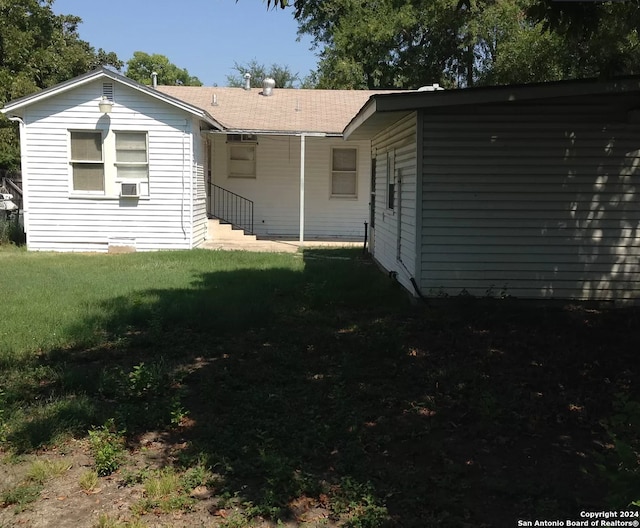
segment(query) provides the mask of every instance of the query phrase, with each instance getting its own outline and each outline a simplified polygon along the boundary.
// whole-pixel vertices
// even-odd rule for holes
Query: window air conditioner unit
[[[121,188],[120,197],[129,197],[134,198],[140,196],[139,189],[139,183],[127,183],[123,182],[121,184]]]

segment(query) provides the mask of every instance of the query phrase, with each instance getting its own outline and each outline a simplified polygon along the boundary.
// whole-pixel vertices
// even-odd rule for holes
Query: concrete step
[[[235,229],[229,224],[222,223],[217,219],[208,219],[208,226],[207,235],[206,239],[219,242],[227,242],[248,243],[257,241],[257,237],[255,235],[247,234],[241,229]]]

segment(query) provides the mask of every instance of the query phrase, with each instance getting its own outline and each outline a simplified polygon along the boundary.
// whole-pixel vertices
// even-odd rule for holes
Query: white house
[[[1,111],[20,124],[25,231],[29,250],[80,251],[186,249],[199,246],[206,239],[207,217],[215,216],[266,237],[362,239],[368,214],[370,165],[370,140],[345,143],[341,133],[349,120],[374,92],[274,89],[262,90],[235,88],[144,86],[128,78],[103,68],[7,104]]]
[[[193,248],[201,243],[206,233],[206,197],[204,181],[206,141],[205,131],[221,128],[212,116],[200,109],[105,69],[99,69],[35,94],[7,103],[2,111],[11,119],[20,121],[24,221],[28,248],[32,250],[75,251],[106,251],[121,248],[144,250]]]
[[[426,296],[459,295],[606,300],[632,302],[640,299],[640,78],[630,78],[611,81],[575,81],[444,91],[373,95],[344,130],[346,140],[371,140],[373,164],[371,251],[378,262],[412,292]]]
[[[364,224],[368,219],[370,175],[370,140],[345,143],[341,133],[352,117],[374,92],[359,90],[315,90],[281,89],[268,84],[262,89],[172,86],[158,86],[158,90],[209,112],[224,129],[210,133],[210,171],[208,182],[211,215],[222,218],[247,229],[262,237],[294,237],[300,239],[324,238],[360,240],[364,237]],[[254,206],[252,218],[247,217],[248,206],[237,196],[250,200]]]

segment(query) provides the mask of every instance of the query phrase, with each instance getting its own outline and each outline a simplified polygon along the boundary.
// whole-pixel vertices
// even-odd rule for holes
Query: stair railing
[[[231,224],[235,228],[243,229],[246,233],[253,234],[254,222],[254,202],[228,190],[210,183],[210,192],[209,197],[210,203],[209,212],[213,217],[218,219],[223,222]]]

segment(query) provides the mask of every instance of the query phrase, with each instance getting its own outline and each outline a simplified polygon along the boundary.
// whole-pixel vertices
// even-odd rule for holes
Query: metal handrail
[[[228,190],[210,183],[210,213],[213,217],[230,224],[234,227],[244,230],[246,233],[253,234],[254,222],[253,218],[254,212],[254,202]]]

